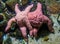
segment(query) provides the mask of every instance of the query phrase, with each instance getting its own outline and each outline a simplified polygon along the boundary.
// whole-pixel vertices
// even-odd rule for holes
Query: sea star
[[[6,29],[4,30],[7,31],[11,26],[12,22],[16,22],[18,25],[20,29],[20,31],[21,31],[23,36],[26,41],[27,41],[27,37],[26,28],[27,30],[26,25],[30,31],[32,28],[32,27],[29,21],[27,16],[30,10],[33,6],[33,4],[28,6],[29,7],[25,7],[27,8],[23,11],[20,11],[18,7],[18,4],[16,4],[15,7],[16,16],[11,18],[8,22],[7,25]]]
[[[30,31],[30,35],[33,36],[31,35],[37,36],[38,29],[40,28],[43,23],[46,23],[48,27],[51,32],[54,32],[54,29],[53,29],[51,20],[46,16],[43,14],[42,9],[42,4],[41,3],[37,3],[37,7],[35,11],[31,12],[28,13],[28,18],[31,24],[34,28],[34,29]]]

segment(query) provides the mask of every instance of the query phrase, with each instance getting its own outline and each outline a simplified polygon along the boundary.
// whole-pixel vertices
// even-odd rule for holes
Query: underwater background
[[[0,44],[60,44],[60,0],[0,0]],[[15,14],[14,7],[17,2],[19,5],[19,9],[20,7],[22,11],[23,10],[25,9],[27,5],[29,5],[33,3],[35,3],[38,2],[42,3],[42,7],[44,8],[42,8],[44,15],[45,15],[51,19],[53,24],[53,27],[55,32],[53,33],[49,32],[47,25],[43,24],[41,28],[39,29],[41,29],[39,33],[38,31],[39,35],[38,33],[38,39],[35,40],[35,38],[32,39],[28,34],[28,42],[25,42],[21,35],[21,32],[20,32],[17,24],[15,23],[12,24],[11,29],[7,32],[4,31],[8,21],[10,19],[14,16],[15,16]],[[30,10],[33,11],[37,8],[36,7],[35,4],[34,7]]]

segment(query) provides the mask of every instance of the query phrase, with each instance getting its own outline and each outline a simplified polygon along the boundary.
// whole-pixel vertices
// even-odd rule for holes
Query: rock
[[[48,36],[44,37],[44,41],[48,41],[50,39],[47,37]]]
[[[28,2],[28,0],[21,0],[20,3],[21,1],[22,5],[26,5]]]
[[[60,12],[60,4],[55,0],[51,0],[53,1],[49,0],[51,1],[46,3],[48,11],[51,13],[55,14]],[[48,4],[48,5],[47,6],[47,4]]]
[[[0,26],[4,25],[5,23],[6,25],[6,19],[5,14],[1,13],[0,13]]]
[[[4,11],[5,7],[5,3],[1,1],[0,2],[0,13]]]
[[[10,7],[13,11],[14,10],[15,4],[19,1],[15,0],[8,0],[5,2],[8,8]]]

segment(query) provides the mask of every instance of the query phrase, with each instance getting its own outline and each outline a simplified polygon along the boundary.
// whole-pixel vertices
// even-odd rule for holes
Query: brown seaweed
[[[60,4],[55,0],[51,0],[49,4],[48,2],[49,5],[47,5],[47,8],[49,12],[55,14],[60,12]],[[46,2],[46,4],[47,4],[47,3]]]

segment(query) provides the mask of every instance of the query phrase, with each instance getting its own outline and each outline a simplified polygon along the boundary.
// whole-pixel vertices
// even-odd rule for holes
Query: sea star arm
[[[26,6],[25,12],[28,13],[31,9],[33,7],[33,3],[31,6],[30,4],[27,8]]]
[[[28,29],[31,30],[32,30],[32,27],[27,17],[26,19],[25,17],[24,22],[25,22]]]
[[[8,21],[7,26],[5,29],[5,33],[8,29],[9,31],[9,29],[11,26],[12,22],[16,22],[14,17],[12,18]]]
[[[23,19],[26,24],[26,25],[30,31],[32,28],[32,27],[30,23],[27,15],[32,7],[33,7],[33,3],[32,5],[30,5],[27,7],[26,8],[24,11],[25,15],[26,15],[24,19]]]
[[[50,21],[49,19],[47,24],[50,32],[54,32],[54,31],[51,20]]]
[[[15,6],[15,11],[16,13],[20,13],[22,11],[20,11],[17,3]]]

